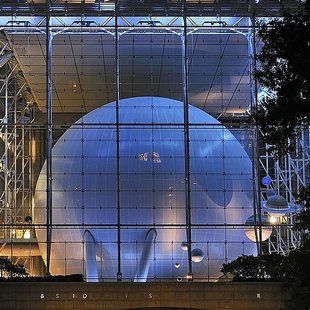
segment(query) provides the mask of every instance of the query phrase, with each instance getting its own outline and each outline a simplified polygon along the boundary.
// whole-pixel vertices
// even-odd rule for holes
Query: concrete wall
[[[174,307],[192,309],[233,310],[231,309],[246,310],[266,309],[275,310],[285,308],[285,293],[280,283],[150,283],[146,284],[142,283],[0,283],[0,309],[12,309],[16,310],[21,309],[76,309],[127,309],[149,307],[147,308],[162,307]]]

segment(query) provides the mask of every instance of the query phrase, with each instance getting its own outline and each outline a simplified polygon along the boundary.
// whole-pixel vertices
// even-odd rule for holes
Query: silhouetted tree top
[[[6,258],[0,258],[0,275],[1,277],[5,275],[5,276],[10,277],[24,277],[28,276],[28,274],[25,268],[22,264],[17,264],[13,263],[10,259]]]
[[[256,71],[255,76],[260,86],[270,91],[274,95],[259,104],[251,116],[251,120],[261,128],[265,142],[270,145],[270,150],[277,155],[281,155],[289,152],[292,148],[292,143],[288,140],[294,140],[300,132],[300,125],[309,125],[310,115],[310,10],[308,5],[301,6],[296,12],[292,13],[285,11],[283,19],[275,19],[267,23],[261,24],[258,31],[258,35],[263,44],[261,51],[257,56],[258,63],[261,67]]]

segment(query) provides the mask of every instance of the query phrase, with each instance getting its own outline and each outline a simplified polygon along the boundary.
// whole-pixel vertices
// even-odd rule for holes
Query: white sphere
[[[183,251],[187,251],[188,250],[188,246],[187,241],[186,243],[185,241],[181,243],[181,248]]]
[[[245,225],[250,225],[245,227],[245,234],[250,241],[256,242],[256,238],[254,226],[255,220],[254,222],[254,217],[253,215],[249,217],[245,223]],[[262,232],[262,241],[268,240],[272,233],[272,227],[270,226],[266,227],[262,226],[261,230]],[[261,221],[262,225],[271,225],[270,224],[267,216],[262,215],[261,217]],[[259,217],[257,214],[256,218],[257,228],[257,236],[259,239]]]
[[[193,249],[191,253],[192,255],[192,261],[198,263],[202,261],[204,257],[204,254],[202,250],[198,248],[194,248],[196,249]]]

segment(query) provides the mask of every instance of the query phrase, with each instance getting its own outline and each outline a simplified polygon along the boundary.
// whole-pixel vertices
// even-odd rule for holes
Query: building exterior
[[[281,15],[281,8],[297,8],[299,1],[184,1],[47,1],[5,1],[0,4],[1,51],[0,62],[1,138],[0,185],[1,255],[23,263],[32,275],[45,273],[60,274],[83,273],[87,281],[216,281],[220,276],[221,265],[243,254],[256,254],[264,251],[284,253],[298,244],[298,236],[291,229],[295,212],[280,214],[272,223],[264,207],[269,195],[281,194],[294,210],[296,191],[309,182],[309,129],[305,129],[296,144],[296,154],[278,159],[272,157],[261,142],[259,129],[248,124],[249,111],[271,94],[254,82],[253,71],[258,65],[254,57],[261,47],[257,33],[258,23]]]

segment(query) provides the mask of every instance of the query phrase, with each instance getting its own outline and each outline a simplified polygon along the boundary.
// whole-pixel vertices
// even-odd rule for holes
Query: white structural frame
[[[0,97],[2,113],[0,120],[0,127],[1,139],[4,146],[0,154],[0,172],[4,185],[4,189],[0,194],[0,216],[4,219],[4,223],[9,225],[20,224],[25,224],[25,216],[31,216],[32,193],[31,166],[31,148],[29,145],[29,138],[31,134],[31,126],[29,126],[33,120],[30,105],[33,103],[29,101],[29,93],[26,94],[27,83],[18,72],[19,67],[17,61],[13,58],[1,68],[2,77],[0,80]],[[16,239],[16,232],[15,228],[4,227],[1,231],[1,237],[5,240]]]
[[[260,151],[259,160],[261,170],[265,174],[262,176],[270,176],[271,184],[267,187],[262,188],[261,193],[261,201],[267,200],[266,191],[271,188],[275,193],[284,197],[289,204],[296,205],[296,197],[300,192],[301,188],[309,186],[310,158],[310,130],[309,126],[305,126],[301,128],[301,134],[296,140],[294,146],[294,151],[290,154],[285,155],[280,158],[276,158],[269,153],[268,149],[268,145],[263,145]],[[300,239],[299,233],[293,230],[292,227],[295,221],[296,214],[292,213],[289,213],[277,219],[277,225],[274,226],[274,230],[273,237],[268,240],[268,249],[269,253],[278,253],[287,254],[290,250],[294,249],[299,245]]]

